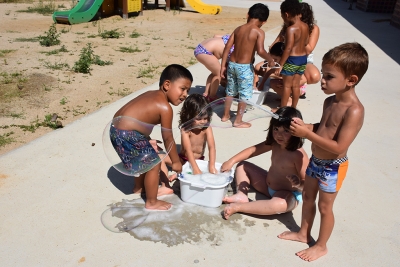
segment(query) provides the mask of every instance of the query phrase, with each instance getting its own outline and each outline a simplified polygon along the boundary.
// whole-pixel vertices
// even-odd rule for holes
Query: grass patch
[[[31,38],[17,38],[13,40],[16,42],[37,42],[39,41],[39,37],[33,37]]]
[[[158,67],[157,66],[153,66],[150,64],[149,66],[142,68],[139,69],[139,73],[137,77],[138,78],[143,78],[141,77],[148,78],[154,78],[154,73]]]
[[[54,12],[58,10],[58,8],[57,8],[54,0],[50,0],[46,3],[45,4],[43,0],[39,0],[39,2],[38,3],[33,5],[33,7],[28,7],[28,9],[24,10],[19,10],[16,12],[31,13],[38,13],[44,15],[50,15],[54,13]]]
[[[75,72],[82,73],[90,73],[91,68],[89,67],[93,64],[102,66],[106,65],[110,65],[113,63],[109,61],[105,61],[101,60],[99,56],[94,54],[91,43],[88,43],[81,51],[79,60],[75,63],[73,69]]]
[[[124,53],[130,53],[141,52],[141,50],[137,47],[132,48],[131,46],[129,47],[118,47],[120,48],[116,50]]]
[[[11,137],[10,136],[15,133],[13,132],[8,132],[10,133],[6,133],[2,135],[0,135],[0,147],[3,147],[7,145],[13,143],[11,142],[15,142],[15,139]]]
[[[5,55],[14,51],[17,51],[15,50],[10,50],[4,49],[6,50],[0,50],[0,57],[4,57]]]
[[[62,44],[61,48],[46,52],[39,52],[42,53],[48,56],[53,55],[54,55],[58,54],[62,52],[62,53],[69,52],[65,46],[63,45]]]
[[[125,36],[125,33],[121,31],[119,29],[115,29],[111,30],[104,30],[98,33],[104,39],[116,38],[117,39]]]
[[[69,65],[66,63],[56,63],[56,62],[53,64],[48,61],[45,61],[44,64],[45,67],[52,70],[61,70],[65,68],[69,68]]]
[[[137,38],[143,35],[135,31],[133,31],[130,35],[129,33],[129,37],[132,38]]]

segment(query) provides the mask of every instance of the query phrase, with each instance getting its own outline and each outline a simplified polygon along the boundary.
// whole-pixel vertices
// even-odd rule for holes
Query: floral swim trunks
[[[227,71],[227,78],[228,84],[227,82],[226,92],[227,96],[231,96],[233,97],[239,94],[239,99],[248,100],[252,98],[253,92],[254,70],[252,64],[241,64],[229,61]]]
[[[133,174],[133,176],[138,177],[139,175],[148,171],[155,165],[162,161],[161,160],[157,153],[150,143],[148,137],[135,130],[120,130],[111,125],[110,130],[110,139],[113,146],[121,160],[125,168]]]
[[[348,166],[348,160],[347,156],[339,159],[326,160],[324,159],[318,159],[313,154],[310,159],[309,164],[306,170],[306,175],[312,178],[318,179],[319,188],[324,192],[333,193],[339,191],[344,180],[347,172]]]

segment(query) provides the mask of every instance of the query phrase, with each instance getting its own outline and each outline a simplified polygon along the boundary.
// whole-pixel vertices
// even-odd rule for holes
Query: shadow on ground
[[[345,19],[366,36],[391,58],[399,64],[400,64],[400,50],[398,49],[400,41],[400,29],[396,28],[390,24],[390,19],[392,15],[387,13],[377,13],[365,12],[356,8],[354,3],[353,10],[348,10],[349,3],[337,0],[324,0],[327,4]]]

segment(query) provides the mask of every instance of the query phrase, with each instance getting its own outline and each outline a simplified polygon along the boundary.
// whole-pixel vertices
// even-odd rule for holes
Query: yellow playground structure
[[[206,14],[215,15],[220,14],[222,10],[221,6],[217,5],[210,5],[205,3],[200,0],[185,0],[194,10],[202,14]],[[180,7],[185,7],[184,0],[165,0],[167,9],[171,8],[170,7],[174,8],[174,7],[178,6],[178,1],[179,1],[179,8]],[[157,0],[155,1],[158,2]]]

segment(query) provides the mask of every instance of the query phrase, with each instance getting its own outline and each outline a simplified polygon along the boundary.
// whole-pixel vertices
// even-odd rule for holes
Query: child
[[[194,51],[194,55],[198,61],[204,65],[211,73],[207,78],[205,90],[203,94],[207,99],[211,102],[217,99],[217,94],[218,88],[221,82],[220,72],[221,66],[219,60],[221,59],[225,45],[229,39],[230,35],[226,34],[227,35],[214,35],[213,38],[210,38],[203,41],[196,47]],[[229,57],[235,47],[231,47],[228,57]]]
[[[216,153],[215,142],[212,129],[209,125],[210,124],[213,111],[210,106],[206,110],[202,110],[208,105],[208,101],[203,95],[197,94],[193,94],[188,96],[184,103],[180,112],[180,118],[179,125],[184,125],[181,129],[181,150],[179,154],[182,164],[185,164],[188,160],[191,165],[193,170],[193,174],[200,174],[202,173],[195,160],[197,159],[204,160],[204,155],[205,145],[208,144],[209,158],[209,173],[218,173],[215,167]],[[175,179],[177,175],[171,175],[169,178],[170,182]]]
[[[265,51],[264,44],[265,35],[264,31],[259,28],[266,23],[269,16],[269,10],[266,5],[259,3],[252,6],[249,10],[247,19],[247,23],[235,29],[228,41],[224,49],[221,65],[221,77],[225,78],[225,72],[227,69],[227,79],[228,81],[226,89],[227,98],[226,98],[224,115],[221,120],[224,122],[230,120],[230,108],[233,97],[239,94],[239,98],[247,100],[252,99],[253,89],[253,78],[254,80],[253,64],[255,52],[257,51],[258,55],[267,60],[272,67],[274,65],[272,57]],[[239,103],[236,119],[233,124],[234,127],[243,128],[251,127],[250,123],[242,121],[243,114],[246,108],[246,103]],[[226,67],[229,51],[233,45],[235,48],[231,55],[228,63],[228,67]]]
[[[237,187],[237,194],[222,199],[226,203],[232,203],[224,208],[224,215],[226,220],[233,214],[237,212],[260,215],[268,215],[284,213],[293,210],[301,200],[305,172],[308,162],[308,156],[302,147],[304,139],[290,135],[289,129],[292,118],[302,118],[300,112],[294,108],[290,107],[282,107],[275,112],[280,116],[280,119],[271,119],[266,141],[250,147],[242,151],[224,163],[221,168],[221,171],[226,171],[231,169],[233,165],[239,162],[235,171],[235,176]],[[259,155],[271,151],[271,164],[269,172],[245,160]],[[247,195],[250,185],[256,190],[269,198],[268,200],[257,200],[250,202]]]
[[[159,85],[159,90],[149,91],[138,96],[126,104],[115,113],[114,118],[122,116],[133,118],[141,122],[152,125],[161,124],[161,128],[172,129],[173,110],[170,104],[177,106],[185,100],[190,89],[193,78],[189,70],[180,65],[174,64],[166,67],[161,74]],[[111,125],[110,133],[110,137],[114,147],[125,165],[141,165],[138,159],[145,153],[151,153],[155,158],[159,156],[149,141],[149,136],[152,130],[141,125],[129,126],[125,123]],[[167,210],[171,208],[171,204],[157,199],[157,195],[159,180],[160,164],[158,164],[150,170],[142,174],[136,179],[139,186],[135,186],[135,190],[139,191],[144,183],[146,194],[145,208],[155,210]],[[171,151],[169,155],[172,161],[172,169],[176,172],[181,172],[182,166],[176,151],[176,146],[171,132],[165,131],[162,134],[165,147],[171,147]],[[138,155],[137,157],[131,156]]]
[[[310,242],[312,238],[310,234],[315,215],[316,207],[315,202],[317,194],[319,193],[318,205],[321,216],[319,236],[314,246],[296,253],[302,260],[313,261],[326,254],[327,250],[326,244],[332,232],[334,224],[333,204],[347,172],[348,163],[347,152],[349,147],[356,137],[362,126],[364,117],[364,109],[355,92],[355,87],[368,69],[368,55],[365,49],[358,43],[346,43],[332,49],[325,54],[322,60],[322,74],[321,87],[325,94],[335,94],[326,99],[323,106],[323,112],[320,123],[314,124],[304,124],[302,120],[296,118],[291,124],[291,134],[309,139],[312,143],[313,154],[306,172],[305,184],[303,194],[304,200],[300,232],[292,232],[288,231],[277,236],[282,239],[292,240],[306,243]]]
[[[298,0],[285,0],[281,5],[281,15],[287,28],[285,34],[285,49],[281,58],[280,63],[281,67],[276,70],[276,75],[281,74],[283,78],[283,94],[281,100],[281,107],[287,105],[291,93],[292,96],[292,107],[296,108],[300,94],[300,79],[305,70],[307,62],[307,56],[306,45],[308,44],[309,36],[309,28],[307,24],[301,21],[300,17],[301,13],[301,5]]]

